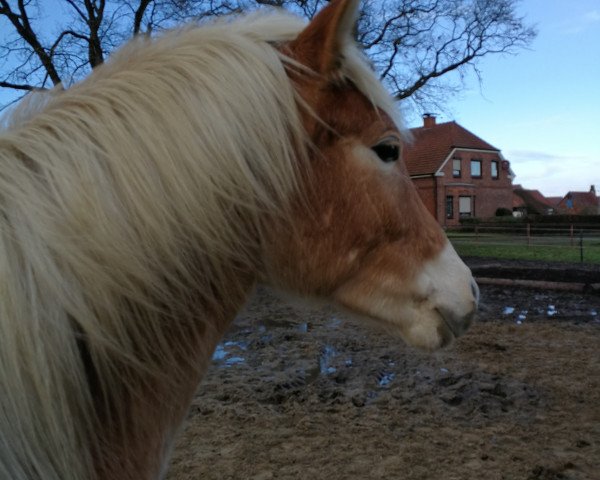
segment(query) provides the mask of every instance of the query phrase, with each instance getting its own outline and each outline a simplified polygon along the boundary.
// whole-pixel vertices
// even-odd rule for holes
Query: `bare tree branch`
[[[2,81],[0,81],[0,87],[4,88],[8,88],[16,90],[31,91],[36,89],[38,87],[32,86],[34,85],[22,84],[16,84],[8,82]]]
[[[459,88],[451,79],[462,79],[468,67],[479,73],[476,69],[478,59],[487,55],[510,54],[527,47],[536,35],[535,30],[526,24],[523,18],[516,16],[516,0],[385,0],[378,2],[367,2],[362,19],[359,38],[384,81],[398,100],[409,99],[417,104],[438,103],[438,92],[445,92],[449,95]]]
[[[48,75],[52,81],[54,85],[60,83],[61,79],[50,57],[39,41],[37,36],[32,28],[28,17],[24,0],[19,0],[18,5],[19,13],[13,12],[7,0],[0,0],[1,13],[9,20],[20,36],[31,48],[37,56],[46,70]]]
[[[518,0],[363,0],[357,36],[382,80],[397,99],[409,100],[420,108],[432,104],[443,103],[459,89],[465,73],[471,70],[480,78],[477,60],[488,55],[513,54],[529,45],[537,32],[515,13]],[[0,0],[0,20],[5,19],[12,28],[13,36],[0,46],[0,58],[7,70],[0,73],[0,87],[23,91],[44,86],[49,79],[54,85],[64,79],[67,84],[72,83],[103,62],[112,50],[132,36],[146,34],[192,19],[196,20],[258,8],[283,7],[311,19],[329,0],[64,0],[72,14],[70,19],[65,19],[56,36],[45,44],[42,40],[49,36],[47,31],[36,31],[30,19],[30,11],[35,2],[24,0]]]
[[[136,35],[140,32],[141,26],[142,21],[145,13],[148,6],[151,2],[151,0],[140,0],[139,5],[135,12],[133,24],[133,34]]]

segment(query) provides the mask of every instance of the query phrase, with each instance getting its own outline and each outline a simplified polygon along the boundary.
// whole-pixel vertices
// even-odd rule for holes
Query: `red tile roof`
[[[564,197],[556,197],[552,196],[554,197],[546,197],[546,198],[553,206],[557,206],[559,203],[563,198]]]
[[[533,199],[550,207],[554,206],[553,205],[539,190],[528,190],[529,193]]]
[[[570,191],[558,204],[557,207],[561,213],[574,214],[581,214],[583,213],[594,214],[598,213],[600,206],[600,199],[593,191],[583,192]]]
[[[521,185],[513,186],[513,207],[526,207],[531,213],[546,214],[549,210],[553,210],[555,208],[555,204],[549,201],[542,193],[537,190],[531,190],[523,189]]]
[[[453,121],[439,124],[428,127],[411,128],[412,141],[405,146],[403,156],[410,175],[416,175],[433,174],[438,170],[453,148],[462,148],[488,150],[498,152],[499,150],[460,125]]]

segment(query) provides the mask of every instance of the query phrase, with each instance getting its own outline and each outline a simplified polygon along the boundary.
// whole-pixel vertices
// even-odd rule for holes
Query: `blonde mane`
[[[82,83],[46,99],[36,112],[6,120],[12,126],[0,134],[0,339],[0,478],[60,480],[94,479],[95,429],[108,418],[126,428],[127,418],[117,415],[119,402],[160,375],[160,365],[181,363],[186,356],[169,348],[165,332],[187,333],[189,323],[201,321],[198,309],[212,311],[218,299],[243,295],[248,286],[241,280],[236,283],[237,273],[255,269],[266,219],[285,216],[291,197],[300,190],[309,145],[299,115],[300,100],[285,72],[291,61],[276,49],[277,45],[295,38],[305,23],[282,13],[253,15],[208,26],[177,29],[154,39],[139,38],[124,47]],[[347,44],[343,73],[376,105],[395,117],[395,107],[355,46]],[[179,378],[161,379],[176,384]]]

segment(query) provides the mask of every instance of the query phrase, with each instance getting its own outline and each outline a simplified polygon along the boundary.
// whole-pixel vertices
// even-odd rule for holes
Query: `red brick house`
[[[596,215],[600,214],[600,198],[596,194],[595,186],[593,184],[588,192],[583,192],[571,191],[558,203],[557,208],[558,212],[562,214],[577,215]]]
[[[415,184],[424,203],[442,226],[458,225],[461,217],[493,217],[499,207],[512,211],[512,180],[514,176],[509,163],[503,156],[501,151],[475,135],[454,121],[437,124],[435,117],[430,114],[425,114],[423,127],[411,129],[412,141],[406,145],[403,154],[410,176]]]

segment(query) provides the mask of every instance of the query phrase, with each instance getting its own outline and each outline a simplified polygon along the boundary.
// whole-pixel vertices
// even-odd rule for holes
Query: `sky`
[[[569,191],[587,191],[593,183],[600,192],[600,0],[522,0],[518,7],[520,13],[539,30],[538,36],[528,50],[522,50],[515,56],[494,55],[483,59],[479,66],[483,80],[482,84],[473,76],[467,78],[464,91],[449,101],[446,111],[438,117],[438,122],[454,120],[502,151],[516,175],[514,182],[528,189],[537,189],[547,196],[563,196]],[[415,120],[414,115],[408,126],[420,126],[420,120]],[[5,103],[7,97],[0,88],[0,104]]]
[[[563,196],[569,191],[588,191],[593,183],[600,193],[600,0],[524,0],[518,9],[538,30],[538,35],[529,50],[521,50],[517,56],[493,56],[484,58],[480,66],[483,81],[481,86],[474,76],[467,80],[465,91],[448,104],[449,113],[438,117],[438,122],[454,120],[503,152],[516,175],[514,182],[528,189],[537,189],[547,196]],[[420,126],[414,121],[408,126]]]

